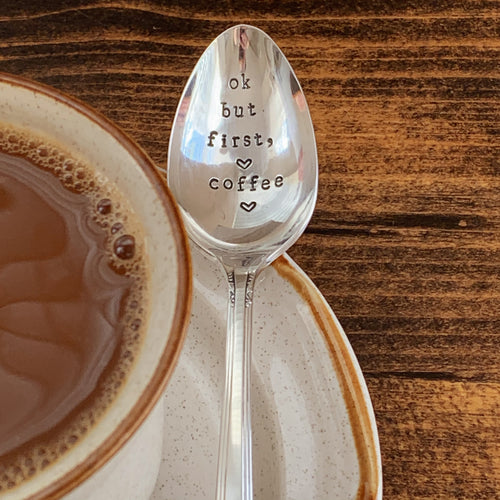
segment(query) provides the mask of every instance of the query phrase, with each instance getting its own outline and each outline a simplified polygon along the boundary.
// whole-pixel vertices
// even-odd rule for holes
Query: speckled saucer
[[[263,272],[257,282],[254,312],[252,414],[254,450],[254,482],[255,498],[261,500],[373,500],[382,498],[381,461],[375,421],[368,393],[355,356],[340,325],[319,291],[294,262],[285,255]],[[193,250],[194,296],[191,322],[182,354],[164,398],[166,408],[163,459],[156,488],[151,500],[210,500],[214,499],[219,422],[224,376],[226,289],[224,278],[216,263],[197,250]]]

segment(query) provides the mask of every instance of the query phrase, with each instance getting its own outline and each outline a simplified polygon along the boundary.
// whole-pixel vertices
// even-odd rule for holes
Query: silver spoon
[[[192,241],[218,259],[226,272],[229,289],[225,393],[220,433],[216,500],[252,500],[252,451],[250,409],[250,392],[252,305],[255,279],[259,272],[290,247],[303,232],[313,212],[317,193],[317,155],[313,128],[305,98],[292,68],[276,44],[262,31],[249,25],[239,25],[229,29],[216,38],[202,55],[189,79],[179,104],[170,137],[168,164],[168,183],[180,207],[186,227]]]

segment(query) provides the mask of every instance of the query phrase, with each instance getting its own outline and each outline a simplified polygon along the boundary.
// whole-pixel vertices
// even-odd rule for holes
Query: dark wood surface
[[[215,36],[231,25],[245,21],[264,29],[278,43],[293,66],[304,88],[315,126],[321,175],[318,206],[309,228],[290,253],[315,282],[342,322],[365,374],[377,418],[384,468],[385,499],[500,499],[500,365],[499,352],[500,268],[499,61],[499,3],[494,1],[336,1],[206,2],[158,1],[2,0],[0,7],[0,70],[42,81],[86,101],[123,127],[164,168],[170,128],[181,91],[198,57]]]

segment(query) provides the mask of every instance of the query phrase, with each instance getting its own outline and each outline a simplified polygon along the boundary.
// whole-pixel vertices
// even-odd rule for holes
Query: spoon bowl
[[[169,149],[168,182],[181,208],[192,240],[224,262],[233,265],[267,265],[291,246],[306,227],[315,206],[317,187],[317,158],[314,132],[307,105],[300,85],[288,61],[270,37],[257,28],[241,25],[227,30],[214,40],[197,63],[180,101],[172,131]]]
[[[202,55],[191,75],[179,103],[170,138],[167,175],[169,185],[180,207],[188,233],[195,244],[217,258],[226,271],[229,289],[225,392],[221,425],[216,499],[221,500],[253,500],[250,406],[251,331],[253,287],[259,271],[288,249],[303,232],[313,212],[317,194],[317,156],[313,127],[304,95],[292,68],[281,51],[268,35],[253,26],[239,25],[229,29],[216,38]]]

